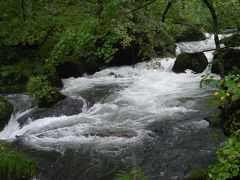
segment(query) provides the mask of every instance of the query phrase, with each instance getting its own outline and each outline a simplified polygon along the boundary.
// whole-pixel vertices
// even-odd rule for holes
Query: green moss
[[[10,119],[13,109],[13,106],[6,100],[0,97],[0,129],[1,129],[7,124],[9,119]]]
[[[37,171],[37,167],[36,163],[35,163],[26,156],[22,154],[17,153],[11,150],[11,145],[8,143],[4,142],[0,142],[0,179],[7,180],[30,180],[33,178]]]

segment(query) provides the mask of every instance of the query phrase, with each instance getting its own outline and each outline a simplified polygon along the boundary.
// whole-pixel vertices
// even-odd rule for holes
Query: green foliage
[[[200,87],[202,87],[205,85],[213,84],[217,86],[217,90],[214,94],[215,98],[216,98],[217,102],[216,106],[220,106],[220,105],[224,107],[229,107],[229,105],[236,101],[238,101],[240,98],[240,76],[238,75],[231,74],[222,79],[217,80],[216,81],[215,76],[209,75],[203,75],[202,77],[203,79],[201,80]]]
[[[70,27],[63,33],[59,41],[55,46],[48,60],[48,62],[55,64],[61,63],[64,61],[87,61],[98,61],[100,60],[108,63],[113,60],[122,61],[116,58],[118,52],[123,56],[126,49],[132,50],[127,54],[134,52],[140,60],[150,59],[148,58],[155,56],[155,50],[162,50],[161,54],[168,53],[173,53],[173,48],[175,52],[174,42],[173,41],[162,27],[159,21],[160,14],[157,15],[153,12],[146,8],[141,9],[136,13],[131,10],[143,4],[142,2],[128,1],[103,1],[102,4],[97,3],[95,8],[99,8],[100,5],[102,10],[96,14],[94,13],[90,13],[84,16],[85,18],[80,21],[79,25]],[[89,11],[94,7],[90,7],[85,6],[86,10]]]
[[[4,99],[0,97],[0,115],[0,119],[3,119],[1,117],[5,117],[9,115],[6,114],[9,114],[9,110],[11,112],[13,108],[11,104]]]
[[[121,171],[118,173],[117,172],[116,179],[117,180],[147,180],[148,178],[148,176],[143,172],[142,171],[140,168],[136,167],[134,168],[129,172]]]
[[[63,98],[63,95],[57,91],[57,89],[51,86],[49,81],[48,81],[46,76],[35,76],[37,77],[32,77],[27,84],[27,91],[30,96],[36,99],[37,102],[40,107],[47,107],[51,106]]]
[[[203,78],[200,84],[200,87],[211,84],[211,85],[215,85],[217,88],[216,92],[214,94],[214,98],[213,105],[216,107],[220,108],[222,121],[221,123],[224,129],[227,130],[227,134],[230,134],[236,130],[240,129],[240,123],[239,119],[240,115],[239,105],[240,99],[240,75],[230,74],[229,75],[225,77],[222,79],[215,79],[215,77],[211,75],[206,75],[202,76]]]
[[[8,122],[11,117],[13,110],[13,106],[6,100],[0,97],[0,129],[1,131],[3,127],[4,129],[4,127]]]
[[[217,161],[218,161],[216,165],[210,167],[209,172],[209,176],[211,179],[218,180],[224,180],[239,176],[240,166],[240,130],[238,130],[231,136],[217,152]]]
[[[11,145],[5,142],[0,142],[0,179],[9,180],[30,180],[33,178],[37,171],[37,167],[36,163],[35,163],[27,157],[26,156],[15,152],[10,149]]]

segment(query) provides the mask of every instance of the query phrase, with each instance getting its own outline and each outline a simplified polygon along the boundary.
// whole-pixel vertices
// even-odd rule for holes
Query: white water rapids
[[[209,127],[208,122],[203,119],[212,113],[212,107],[205,107],[206,100],[214,93],[211,89],[199,89],[199,83],[203,74],[209,73],[209,67],[201,74],[195,74],[188,70],[184,73],[178,74],[171,71],[176,58],[163,58],[137,64],[133,67],[128,66],[108,68],[92,75],[78,78],[71,78],[63,80],[64,86],[62,93],[73,99],[82,99],[84,103],[83,110],[80,114],[71,116],[47,117],[33,120],[29,118],[26,124],[21,125],[18,120],[39,109],[29,100],[28,96],[19,94],[6,96],[8,100],[14,104],[15,110],[8,124],[0,134],[0,139],[14,142],[21,151],[25,152],[37,160],[41,164],[40,173],[36,179],[53,180],[112,180],[118,170],[127,169],[138,165],[150,174],[150,179],[182,179],[192,169],[206,167],[214,161],[214,150],[224,139],[220,131]],[[182,43],[177,44],[177,54],[184,52],[194,52],[214,48],[213,37],[209,36],[206,41]],[[214,132],[220,137],[218,142],[213,142],[211,137]],[[210,62],[213,57],[213,51],[205,53]]]
[[[108,95],[88,109],[86,104],[82,113],[74,116],[48,117],[36,120],[20,128],[17,121],[18,118],[29,111],[29,109],[25,112],[17,112],[17,114],[13,115],[9,123],[0,134],[0,139],[11,140],[21,136],[27,143],[37,147],[51,148],[66,144],[93,143],[101,145],[103,144],[130,143],[140,141],[145,138],[150,138],[151,131],[145,128],[151,123],[155,121],[162,121],[168,117],[172,117],[176,119],[180,115],[197,112],[193,104],[183,106],[178,100],[179,98],[196,97],[200,97],[203,90],[199,89],[199,84],[202,74],[194,74],[189,69],[186,73],[176,74],[171,71],[175,58],[165,58],[163,59],[155,59],[150,62],[145,62],[137,64],[134,68],[129,66],[110,68],[98,72],[91,76],[65,79],[62,93],[73,98],[81,98],[81,92],[91,89],[103,89],[106,87],[110,87]],[[213,37],[203,42],[181,43],[178,44],[177,53],[184,51],[194,51],[212,48],[214,47]],[[111,136],[107,137],[91,136],[85,136],[88,134],[100,133],[105,131],[124,132],[135,132],[136,136],[129,138]],[[197,126],[208,126],[207,122],[203,120],[194,124]],[[210,61],[212,58],[212,52],[207,52],[206,55]],[[163,68],[158,68],[160,63]]]

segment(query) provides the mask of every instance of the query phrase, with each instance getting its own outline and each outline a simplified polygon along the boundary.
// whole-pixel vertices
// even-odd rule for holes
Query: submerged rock
[[[135,131],[131,130],[125,130],[121,131],[109,132],[104,132],[88,133],[87,133],[83,135],[87,137],[90,136],[95,136],[104,138],[105,137],[117,137],[128,138],[132,138],[137,136],[137,133]]]
[[[8,122],[11,117],[13,110],[14,109],[12,104],[11,104],[6,100],[0,97],[0,129],[1,131]]]
[[[216,52],[215,52],[214,56],[214,60],[212,64],[211,71],[212,73],[221,74],[227,75],[230,71],[237,70],[239,70],[240,66],[240,50],[238,49],[234,49],[228,48],[230,49],[221,49]]]
[[[52,107],[47,109],[36,109],[29,113],[17,120],[20,124],[20,126],[23,126],[28,120],[29,119],[34,120],[43,118],[48,117],[59,117],[64,115],[66,116],[70,116],[80,114],[82,111],[84,104],[83,100],[79,99],[74,99],[69,98],[62,100],[56,104]]]
[[[183,53],[179,55],[178,55],[172,70],[176,73],[184,73],[186,69],[189,69],[195,72],[196,73],[201,73],[205,70],[208,65],[208,61],[207,58],[204,53]]]

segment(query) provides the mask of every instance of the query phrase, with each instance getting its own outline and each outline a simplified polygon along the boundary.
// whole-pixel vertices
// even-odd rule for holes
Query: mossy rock
[[[100,70],[101,65],[93,60],[94,61],[81,60],[78,60],[74,61],[66,61],[56,66],[57,73],[58,73],[61,78],[79,77],[86,73],[92,74]]]
[[[230,46],[235,47],[236,46],[240,46],[240,33],[235,33],[237,34],[233,34],[232,36],[224,38],[221,40],[220,39],[220,43],[225,45],[226,46]]]
[[[219,74],[224,73],[222,74],[226,75],[230,72],[236,69],[239,69],[240,67],[240,50],[238,49],[234,49],[228,48],[230,49],[221,49],[215,52],[214,55],[213,62],[211,70],[214,73]]]
[[[186,178],[188,180],[206,180],[210,179],[208,175],[208,173],[207,169],[196,169],[198,170],[194,170],[189,173]]]
[[[12,104],[11,104],[6,100],[0,97],[0,129],[1,131],[8,122],[11,117],[11,115],[13,111],[13,109],[14,109]]]
[[[194,27],[185,27],[187,28],[183,28],[180,32],[175,34],[174,37],[175,41],[178,42],[185,42],[198,41],[205,40],[206,38],[206,37],[203,32],[201,32],[198,28]]]
[[[27,84],[27,91],[30,96],[34,98],[37,102],[39,107],[46,108],[53,106],[55,104],[61,100],[65,98],[65,96],[60,93],[55,87],[51,86],[50,82],[48,81],[46,76],[36,76],[31,78]]]
[[[37,98],[38,106],[42,108],[46,108],[51,107],[57,103],[61,100],[65,98],[65,96],[59,92],[59,91],[55,89],[56,90],[53,90],[47,94],[38,99]]]
[[[172,70],[176,73],[184,73],[186,69],[189,69],[196,73],[201,73],[205,70],[208,65],[208,61],[204,53],[183,53],[179,55],[178,55],[176,59],[175,63]]]
[[[15,152],[11,150],[11,146],[9,143],[3,142],[0,141],[0,179],[3,180],[30,180],[36,175],[37,169],[37,164],[30,159],[26,156],[22,154]]]

